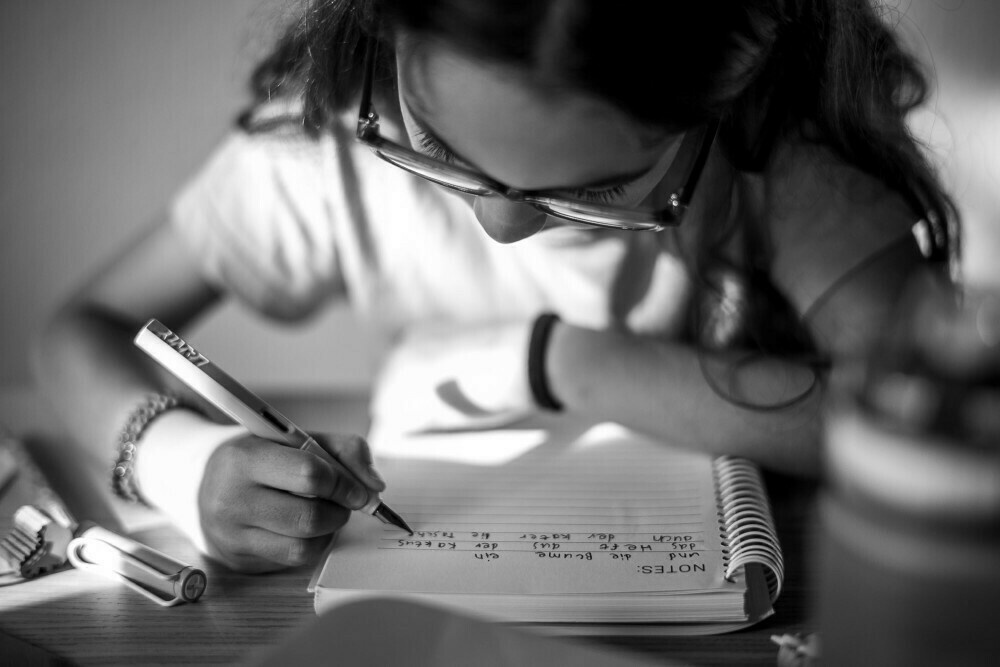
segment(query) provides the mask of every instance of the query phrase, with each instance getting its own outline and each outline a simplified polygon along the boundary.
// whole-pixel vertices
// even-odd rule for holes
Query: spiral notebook
[[[783,560],[760,471],[747,460],[707,455],[676,449],[612,423],[585,425],[549,419],[508,429],[399,436],[375,427],[369,438],[389,487],[384,497],[412,525],[414,536],[358,515],[340,533],[311,583],[317,613],[358,598],[392,595],[419,600],[494,620],[561,634],[641,635],[722,633],[750,625],[770,615],[783,581]]]

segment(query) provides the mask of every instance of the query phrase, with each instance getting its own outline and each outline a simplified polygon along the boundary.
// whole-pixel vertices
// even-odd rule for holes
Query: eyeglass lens
[[[446,172],[441,168],[423,163],[415,157],[403,152],[392,150],[388,147],[381,147],[374,150],[378,156],[394,165],[438,184],[470,194],[481,196],[495,194],[494,190],[489,187],[481,180],[471,175],[467,176],[456,170]]]

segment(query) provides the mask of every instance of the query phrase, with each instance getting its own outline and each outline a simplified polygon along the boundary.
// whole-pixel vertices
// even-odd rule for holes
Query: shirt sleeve
[[[329,202],[330,179],[324,141],[276,133],[248,134],[235,131],[222,142],[199,172],[181,189],[171,204],[170,222],[197,258],[207,281],[269,317],[297,320],[312,313],[332,297],[343,293]]]

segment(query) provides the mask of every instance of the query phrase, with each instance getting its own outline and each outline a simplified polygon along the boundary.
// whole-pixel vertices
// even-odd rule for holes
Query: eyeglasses
[[[480,173],[430,157],[384,137],[379,132],[379,116],[372,102],[376,47],[373,39],[367,47],[361,100],[356,137],[379,157],[393,165],[440,185],[472,196],[499,196],[515,202],[528,204],[549,215],[576,222],[599,227],[638,231],[657,231],[680,224],[705,164],[718,130],[718,121],[712,121],[699,132],[688,132],[677,155],[690,155],[697,145],[684,185],[669,195],[667,207],[659,210],[632,209],[577,200],[549,191],[523,191],[510,188]]]

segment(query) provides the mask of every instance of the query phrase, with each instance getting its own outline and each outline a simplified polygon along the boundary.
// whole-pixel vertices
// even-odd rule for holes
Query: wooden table
[[[200,556],[191,545],[155,513],[123,506],[112,498],[106,484],[94,485],[106,470],[84,473],[56,429],[47,423],[47,409],[30,389],[0,391],[0,423],[24,436],[43,469],[79,519],[91,519],[206,570],[210,586],[200,602],[163,609],[117,583],[72,569],[0,590],[0,664],[25,659],[46,664],[114,665],[193,664],[230,664],[248,661],[314,619],[312,597],[306,590],[312,566],[266,575],[241,575],[229,571]],[[785,478],[766,478],[786,559],[787,577],[773,617],[748,630],[719,636],[592,640],[644,656],[700,665],[775,665],[778,651],[768,638],[773,634],[811,632],[807,546],[815,493],[810,484]],[[311,430],[367,431],[366,398],[358,394],[319,395],[268,395],[281,412]]]

